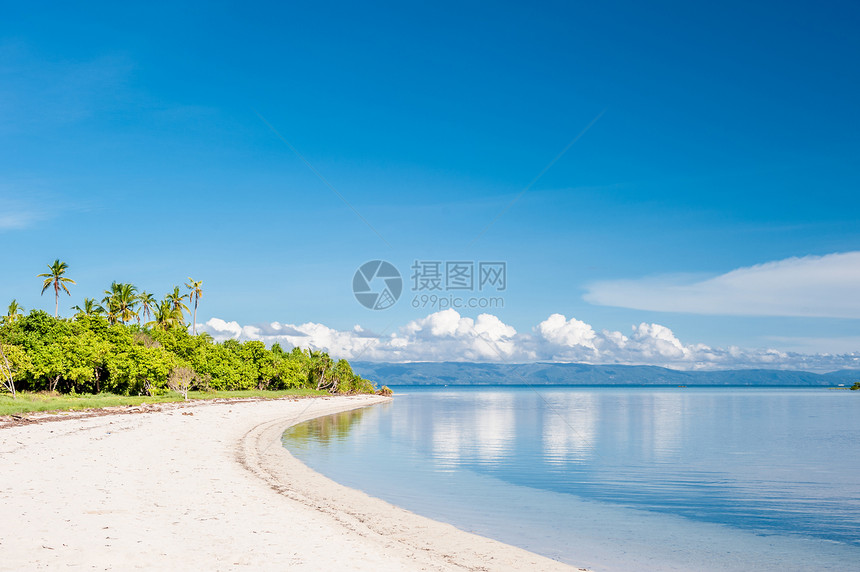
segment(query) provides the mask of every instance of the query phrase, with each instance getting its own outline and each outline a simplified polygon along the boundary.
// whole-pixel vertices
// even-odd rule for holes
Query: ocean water
[[[860,570],[860,392],[814,388],[509,388],[402,388],[390,403],[318,419],[290,428],[282,442],[300,460],[336,481],[429,517],[554,558],[596,570]]]

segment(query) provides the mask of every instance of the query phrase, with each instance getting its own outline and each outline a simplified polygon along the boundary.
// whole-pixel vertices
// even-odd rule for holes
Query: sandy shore
[[[414,514],[324,478],[292,457],[279,443],[285,427],[314,417],[373,404],[387,398],[363,396],[198,405],[132,415],[113,415],[0,428],[0,570],[60,568],[215,570],[235,569],[384,570],[572,570],[566,565]]]

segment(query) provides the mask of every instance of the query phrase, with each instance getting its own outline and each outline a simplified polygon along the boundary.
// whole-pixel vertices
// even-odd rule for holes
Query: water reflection
[[[478,394],[476,401],[476,412],[474,420],[474,429],[477,457],[485,463],[495,463],[510,452],[516,429],[516,419],[513,404],[513,396],[509,393],[492,393]]]
[[[680,393],[655,393],[633,396],[623,393],[604,395],[593,391],[547,390],[540,392],[485,391],[442,393],[423,392],[413,396],[401,396],[392,402],[371,408],[363,408],[318,418],[289,428],[284,435],[284,443],[289,447],[306,447],[312,443],[328,447],[332,442],[345,440],[352,431],[381,432],[434,458],[436,470],[446,472],[462,466],[479,465],[490,469],[510,462],[517,449],[527,450],[530,463],[535,456],[545,464],[560,468],[609,458],[637,459],[652,462],[669,459],[683,446],[683,428],[686,415],[686,397]],[[393,407],[387,416],[379,413]]]
[[[650,447],[654,460],[662,460],[668,458],[677,451],[682,428],[682,424],[686,413],[686,396],[681,393],[658,393],[653,396],[650,416],[653,421]]]
[[[365,490],[394,504],[514,543],[527,542],[524,546],[564,559],[563,551],[578,563],[583,551],[570,540],[594,530],[593,539],[609,542],[607,554],[617,554],[619,533],[626,539],[625,554],[658,550],[691,558],[672,569],[728,569],[697,555],[700,544],[714,542],[716,553],[738,555],[736,569],[787,569],[775,562],[794,546],[808,561],[839,560],[824,544],[800,544],[793,539],[816,538],[857,553],[860,517],[860,452],[856,438],[860,428],[857,402],[832,393],[799,390],[602,388],[404,389],[389,404],[325,417],[291,428],[283,437],[288,449],[313,468],[343,484]],[[720,527],[704,529],[694,541],[689,536],[691,521]],[[851,566],[836,566],[829,569],[855,569],[857,559],[850,557]],[[775,546],[774,538],[792,539]],[[738,530],[750,548],[743,549]],[[801,561],[787,556],[785,562]]]
[[[437,468],[441,471],[451,471],[455,469],[460,459],[462,449],[464,448],[464,432],[457,420],[447,419],[439,422],[434,425],[432,431],[432,449],[437,462]]]
[[[834,514],[848,515],[847,522],[854,527],[860,504],[860,488],[854,478],[859,463],[836,451],[854,447],[848,426],[855,418],[843,413],[842,422],[825,431],[818,425],[835,420],[809,416],[807,395],[765,395],[749,390],[738,393],[711,391],[609,389],[483,390],[422,390],[398,396],[389,404],[319,418],[290,428],[284,435],[284,444],[313,466],[342,464],[357,475],[362,473],[346,459],[368,464],[373,477],[416,482],[415,471],[448,479],[464,470],[513,484],[716,522],[746,522],[748,526],[768,528],[778,521],[808,528],[823,521],[819,511],[828,506],[828,533],[835,536]],[[858,492],[853,496],[842,494],[848,489]]]
[[[282,438],[283,443],[290,448],[295,446],[305,447],[312,443],[315,444],[328,445],[333,441],[342,441],[346,439],[351,430],[353,430],[370,409],[362,408],[317,418],[292,426],[285,431]]]
[[[562,465],[572,461],[585,461],[593,454],[597,437],[598,423],[600,412],[594,400],[594,396],[587,394],[571,394],[547,399],[548,413],[544,420],[542,435],[544,460],[549,464]]]
[[[477,462],[483,465],[496,465],[511,451],[517,425],[513,396],[500,392],[487,392],[470,395],[462,406],[421,419],[427,415],[417,408],[408,418],[418,425],[428,428],[431,436],[431,452],[437,462],[437,469],[443,472],[452,471],[463,463]],[[410,439],[413,444],[421,448],[422,432],[409,431]]]

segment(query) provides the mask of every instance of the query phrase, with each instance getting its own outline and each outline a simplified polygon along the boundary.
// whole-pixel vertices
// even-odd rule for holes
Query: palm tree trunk
[[[54,284],[55,290],[55,318],[59,317],[58,316],[58,308],[59,292],[59,288],[58,283],[56,280]]]
[[[193,334],[194,335],[196,335],[196,318],[197,302],[197,298],[195,297],[194,311],[192,328]]]

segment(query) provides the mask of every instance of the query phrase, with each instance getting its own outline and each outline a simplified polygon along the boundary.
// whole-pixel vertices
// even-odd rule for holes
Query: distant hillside
[[[446,362],[390,363],[353,362],[353,370],[363,377],[371,379],[379,385],[509,385],[527,384],[532,385],[676,385],[699,386],[833,386],[844,384],[849,386],[860,379],[860,370],[847,370],[823,374],[798,371],[768,370],[682,371],[652,366],[598,365],[555,363],[507,364]]]

